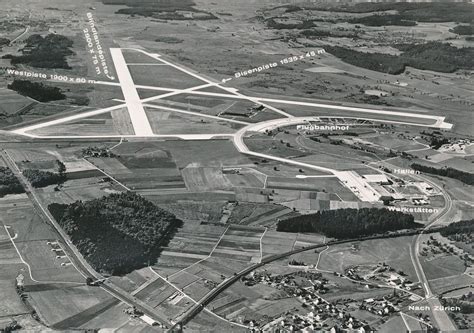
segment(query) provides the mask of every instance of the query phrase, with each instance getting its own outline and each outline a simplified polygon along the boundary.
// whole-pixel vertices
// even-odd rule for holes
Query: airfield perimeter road
[[[36,193],[35,189],[28,181],[6,150],[2,150],[0,156],[20,181],[24,187],[27,195],[34,205],[36,210],[45,221],[52,225],[60,237],[62,241],[67,248],[68,255],[74,266],[85,279],[89,277],[97,280],[104,279],[101,275],[94,271],[82,256],[77,249],[71,242],[68,236],[57,223],[48,210],[43,207]],[[114,297],[130,306],[134,306],[145,314],[156,321],[164,324],[169,327],[171,324],[169,320],[159,313],[153,308],[144,302],[113,284],[107,280],[99,286],[104,290]]]

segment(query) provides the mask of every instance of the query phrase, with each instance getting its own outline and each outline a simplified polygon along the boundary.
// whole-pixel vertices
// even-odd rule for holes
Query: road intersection
[[[284,126],[304,124],[320,120],[318,116],[297,117],[273,105],[288,105],[315,108],[315,115],[318,108],[354,113],[354,117],[345,117],[395,124],[445,129],[449,129],[453,126],[446,122],[444,117],[415,113],[374,109],[341,105],[300,101],[291,98],[281,99],[244,95],[236,89],[223,85],[222,81],[211,80],[188,69],[170,62],[158,54],[138,49],[131,49],[111,48],[111,53],[119,82],[94,81],[99,85],[107,85],[120,87],[125,101],[113,106],[72,115],[20,128],[12,131],[13,134],[42,139],[72,139],[141,138],[178,138],[184,140],[208,140],[218,138],[230,138],[240,153],[247,155],[326,173],[330,176],[335,176],[344,183],[349,175],[345,172],[316,165],[252,151],[245,145],[244,138],[249,133],[260,133]],[[251,124],[247,122],[217,116],[207,115],[196,112],[151,104],[152,102],[181,94],[186,94],[248,101],[262,106],[282,116],[282,118]],[[175,134],[162,135],[154,133],[144,108],[151,108],[234,123],[245,126],[233,133]],[[157,65],[169,66],[196,79],[200,80],[203,84],[183,89],[142,85],[135,84],[123,54],[125,50],[141,53],[157,61]],[[41,135],[33,132],[36,130],[67,123],[119,110],[126,109],[129,114],[134,133],[127,135],[105,135],[98,133],[94,135]],[[418,258],[418,239],[412,247],[412,255],[416,257],[414,261],[415,268],[425,292],[426,299],[432,302],[436,300],[431,293]],[[152,91],[158,91],[163,94],[141,99],[138,93],[137,89]],[[78,258],[76,262],[80,262],[85,266],[80,271],[89,272],[88,266],[82,262],[80,254],[74,253]],[[394,117],[404,117],[407,121],[383,119],[383,116]],[[221,89],[222,93],[203,90],[210,87]],[[382,119],[367,117],[359,117],[358,114],[365,115],[382,116]],[[443,327],[450,327],[444,317],[436,320],[447,324]],[[111,290],[113,292],[120,296],[120,292]],[[374,201],[367,197],[365,201]],[[195,310],[202,304],[201,300]]]
[[[12,131],[15,134],[37,138],[65,138],[65,136],[39,135],[30,132],[39,129],[70,122],[122,109],[127,108],[135,133],[128,136],[139,137],[162,137],[154,133],[143,108],[143,104],[181,94],[192,94],[211,97],[244,100],[260,105],[287,118],[294,118],[294,116],[271,105],[271,103],[298,106],[320,108],[366,114],[372,114],[384,116],[392,116],[403,117],[414,121],[396,121],[379,119],[379,121],[390,123],[405,124],[414,126],[431,127],[443,129],[449,129],[452,125],[444,121],[445,117],[414,113],[373,109],[332,104],[307,102],[290,99],[279,99],[245,95],[237,91],[237,89],[225,86],[219,81],[213,81],[167,60],[155,53],[151,53],[138,49],[126,49],[112,48],[111,52],[118,78],[120,82],[95,81],[96,84],[108,85],[120,87],[123,93],[125,102],[114,106],[86,112],[20,128]],[[204,84],[184,89],[178,89],[154,86],[136,85],[133,79],[123,55],[124,50],[138,52],[156,60],[159,64],[169,66],[203,82]],[[137,89],[166,92],[159,95],[141,99],[137,93]],[[105,135],[98,133],[97,135],[77,136],[70,135],[66,137],[89,138],[102,138],[119,137],[123,135]],[[223,90],[223,93],[209,92],[202,89],[213,87]],[[167,137],[176,137],[179,133],[174,134]],[[218,117],[224,121],[230,120],[222,117]],[[425,121],[433,121],[429,126]]]

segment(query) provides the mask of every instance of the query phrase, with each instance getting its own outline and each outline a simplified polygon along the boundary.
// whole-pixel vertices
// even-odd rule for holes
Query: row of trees
[[[27,169],[23,171],[23,175],[26,177],[33,187],[40,188],[52,185],[59,184],[63,183],[66,179],[65,175],[60,175],[60,174],[48,171],[44,171],[35,169]]]
[[[277,231],[290,232],[297,232],[320,233],[332,238],[343,239],[366,236],[405,229],[413,229],[422,226],[414,221],[414,216],[395,211],[391,211],[387,209],[369,208],[362,209],[343,209],[323,211],[312,214],[299,216],[284,220],[279,221],[277,227]]]
[[[373,15],[354,18],[348,21],[349,23],[356,24],[362,24],[368,26],[378,26],[376,27],[385,26],[415,26],[418,24],[414,21],[405,19],[405,17],[401,15],[397,14],[388,15],[380,15],[376,14],[378,15]]]
[[[474,69],[474,48],[471,47],[459,48],[440,42],[429,42],[424,44],[399,44],[394,46],[404,53],[400,55],[390,55],[379,53],[371,53],[361,52],[344,47],[334,46],[325,46],[325,50],[344,61],[353,65],[372,70],[392,74],[398,74],[403,73],[406,67],[410,66],[418,69],[442,72],[453,72],[459,69]]]
[[[314,24],[313,20],[305,20],[300,23],[282,23],[278,22],[273,18],[271,18],[266,21],[266,23],[269,28],[276,29],[308,29],[314,27]]]
[[[470,185],[474,185],[474,174],[456,169],[450,167],[440,168],[433,167],[416,163],[411,164],[412,169],[422,172],[437,175],[451,178],[456,179],[466,184]]]
[[[46,102],[65,99],[66,95],[62,93],[61,88],[49,86],[39,82],[33,82],[26,80],[15,79],[12,83],[7,86],[9,90],[10,89],[15,91],[24,96],[30,97],[40,102]]]
[[[6,167],[0,166],[0,197],[2,197],[9,194],[17,194],[25,192],[23,187],[17,178],[14,174],[10,169]]]
[[[396,2],[364,2],[353,5],[341,4],[338,6],[329,6],[318,9],[337,12],[362,13],[366,13],[386,11],[397,11],[400,16],[405,20],[421,22],[461,22],[468,23],[472,22],[472,8],[470,3],[444,3],[440,2],[420,3]]]
[[[38,188],[44,187],[55,184],[59,185],[63,183],[67,180],[66,167],[64,163],[58,160],[56,160],[57,169],[57,173],[48,171],[44,171],[35,169],[27,169],[23,171],[23,175],[26,177],[33,187]]]
[[[59,204],[50,204],[49,210],[68,235],[89,263],[98,271],[115,275],[126,274],[138,268],[145,267],[148,263],[156,261],[159,253],[160,243],[169,232],[180,224],[179,220],[172,214],[162,210],[146,199],[132,192],[114,194],[86,202],[78,201],[69,205]]]

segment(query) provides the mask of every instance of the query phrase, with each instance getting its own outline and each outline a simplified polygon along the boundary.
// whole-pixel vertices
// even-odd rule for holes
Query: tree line
[[[157,207],[152,203],[139,195],[132,192],[119,193],[86,202],[78,201],[68,205],[54,203],[48,206],[51,213],[69,236],[78,249],[93,268],[100,272],[116,275],[126,274],[136,269],[141,268],[157,260],[160,248],[160,244],[167,234],[180,225],[181,221],[172,214]]]
[[[64,163],[56,159],[57,172],[44,171],[35,169],[27,169],[23,171],[23,174],[31,184],[34,188],[40,188],[55,184],[59,185],[63,183],[67,180],[66,167]]]
[[[437,42],[429,42],[422,44],[397,44],[393,46],[404,52],[400,55],[391,55],[380,53],[370,53],[362,52],[339,46],[324,46],[325,50],[343,61],[356,66],[372,70],[395,75],[403,73],[408,66],[423,70],[429,70],[447,73],[453,72],[459,69],[474,69],[474,48],[470,47],[458,48],[445,43]]]
[[[437,175],[446,177],[456,179],[466,184],[470,185],[474,185],[474,174],[456,169],[450,167],[440,168],[433,167],[416,163],[411,164],[412,169],[422,172]]]
[[[411,215],[386,209],[372,208],[363,208],[361,209],[343,209],[320,211],[314,214],[302,215],[279,221],[277,225],[277,231],[290,232],[320,233],[332,238],[343,239],[366,236],[405,229],[413,229],[422,226],[414,221],[414,217]]]

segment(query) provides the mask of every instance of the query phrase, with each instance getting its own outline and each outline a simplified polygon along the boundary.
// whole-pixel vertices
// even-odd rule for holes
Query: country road
[[[227,278],[223,281],[215,288],[208,293],[194,305],[177,319],[176,324],[168,331],[173,332],[181,331],[182,327],[203,310],[205,306],[218,296],[222,292],[236,282],[253,271],[263,266],[286,257],[303,252],[340,244],[351,243],[357,241],[361,241],[388,238],[389,236],[385,235],[378,235],[376,236],[371,236],[354,239],[349,239],[336,241],[332,241],[306,247],[278,254],[265,257],[260,262],[248,267],[237,273]],[[390,236],[390,237],[400,237],[418,234],[424,231],[420,230],[418,231],[413,231]]]
[[[98,280],[104,278],[89,265],[69,239],[69,237],[62,229],[48,210],[43,207],[34,187],[28,181],[6,150],[2,150],[0,155],[4,162],[19,180],[25,189],[26,193],[33,204],[38,214],[42,217],[44,221],[50,224],[58,234],[62,243],[66,246],[69,257],[74,266],[83,277],[84,275],[84,280],[89,277]],[[131,306],[135,306],[136,308],[155,320],[168,326],[171,326],[170,321],[146,303],[138,299],[109,281],[106,280],[99,286],[104,290],[117,299]]]

